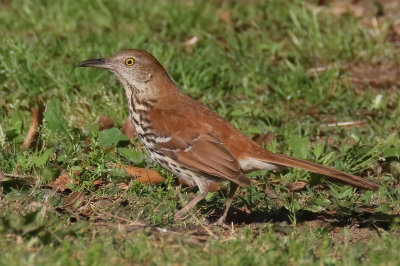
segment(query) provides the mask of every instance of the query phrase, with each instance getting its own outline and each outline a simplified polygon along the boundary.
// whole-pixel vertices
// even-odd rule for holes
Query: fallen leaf
[[[42,107],[33,107],[35,108],[31,108],[31,119],[30,128],[29,126],[28,132],[25,138],[23,143],[20,148],[24,151],[30,148],[32,145],[37,139],[39,135],[39,134],[38,130],[41,125],[43,121],[43,114],[44,108]]]
[[[94,186],[101,186],[105,184],[107,184],[107,182],[100,180],[94,180],[93,182]]]
[[[297,182],[290,183],[285,186],[292,191],[299,191],[305,188],[308,184],[308,182],[301,181],[297,181]]]
[[[104,129],[109,129],[114,127],[114,123],[113,119],[109,118],[110,117],[102,116],[102,114],[99,118],[98,124],[99,126],[99,131],[106,130]]]
[[[86,196],[85,196],[84,192],[72,192],[72,193],[63,199],[64,206],[71,206],[75,208],[77,208],[86,200]]]
[[[348,76],[350,81],[354,84],[356,93],[361,94],[363,89],[370,89],[370,87],[375,88],[381,89],[388,88],[392,86],[400,87],[400,81],[398,77],[400,76],[400,65],[395,63],[389,62],[380,62],[376,63],[364,62],[360,62],[353,65],[348,69]]]
[[[101,198],[97,200],[94,203],[96,206],[104,208],[105,207],[109,206],[113,204],[113,201],[107,198]]]
[[[268,146],[275,137],[274,133],[270,132],[267,133],[263,135],[258,135],[258,134],[253,137],[252,140],[257,143],[261,146]]]
[[[340,1],[335,1],[331,3],[331,10],[333,14],[339,16],[345,14],[349,12],[358,18],[362,16],[366,13],[366,7],[361,5],[358,5]]]
[[[246,214],[250,214],[252,212],[246,207],[248,206],[243,206],[239,208],[239,210],[245,212]]]
[[[278,206],[283,207],[285,204],[285,202],[283,198],[278,196],[275,192],[268,187],[265,187],[265,193],[267,197],[275,202]]]
[[[184,44],[187,47],[191,47],[197,44],[199,40],[200,39],[196,36],[193,37],[185,41]]]
[[[185,41],[183,45],[184,45],[185,50],[189,53],[192,53],[193,51],[193,47],[198,43],[199,39],[197,36],[195,36]]]
[[[139,180],[142,184],[157,184],[162,183],[164,182],[164,178],[157,172],[156,171],[143,168],[136,167],[120,164],[111,164],[111,166],[122,169],[128,174],[133,177],[134,177]]]
[[[70,183],[72,180],[68,174],[69,173],[63,172],[59,177],[48,185],[50,187],[55,190],[59,190],[62,192],[66,190],[67,189],[66,184]]]
[[[123,190],[128,190],[129,189],[129,185],[128,185],[125,183],[120,183],[119,182],[118,187]]]
[[[35,253],[38,251],[38,248],[30,246],[30,247],[27,248],[28,252]]]
[[[122,133],[130,139],[134,138],[136,136],[136,132],[134,127],[133,125],[130,117],[128,117],[125,121],[125,122],[122,127]]]
[[[222,21],[229,25],[232,25],[231,12],[230,10],[224,9],[218,9],[217,12],[217,17]]]
[[[79,215],[84,217],[89,218],[93,213],[92,206],[89,207],[88,205],[88,207],[84,206],[83,206],[81,207],[80,207],[78,211],[79,211]]]
[[[72,170],[71,172],[74,177],[76,177],[80,175],[81,171],[82,170]]]

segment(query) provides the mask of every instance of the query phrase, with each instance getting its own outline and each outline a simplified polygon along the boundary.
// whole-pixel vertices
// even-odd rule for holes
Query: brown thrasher
[[[217,223],[224,223],[227,214],[238,185],[245,186],[250,186],[250,180],[245,177],[245,173],[261,169],[274,170],[284,166],[294,167],[331,177],[342,182],[364,189],[375,190],[378,185],[354,175],[350,174],[315,163],[269,152],[243,134],[222,118],[195,100],[180,92],[160,63],[150,54],[141,50],[125,50],[103,59],[91,59],[81,62],[78,66],[103,68],[113,73],[123,85],[128,99],[130,115],[138,136],[150,157],[159,164],[184,180],[187,184],[198,186],[200,193],[179,211],[175,214],[175,218],[179,218],[188,211],[206,196],[211,184],[230,180],[230,191],[221,217]]]

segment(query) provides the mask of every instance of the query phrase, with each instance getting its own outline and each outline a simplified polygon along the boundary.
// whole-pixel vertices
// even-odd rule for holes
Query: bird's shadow
[[[253,224],[268,223],[285,224],[289,225],[295,222],[297,225],[302,224],[306,224],[309,222],[318,222],[319,226],[332,227],[340,227],[353,226],[355,225],[360,228],[373,228],[374,230],[378,227],[388,230],[394,225],[400,225],[400,215],[391,215],[381,212],[357,211],[348,211],[344,213],[336,212],[313,212],[305,210],[300,210],[296,212],[291,212],[282,206],[281,208],[272,210],[256,210],[249,212],[237,209],[231,209],[228,214],[226,221],[227,224],[248,225]],[[222,213],[218,211],[209,216],[208,218],[211,223],[216,221]]]

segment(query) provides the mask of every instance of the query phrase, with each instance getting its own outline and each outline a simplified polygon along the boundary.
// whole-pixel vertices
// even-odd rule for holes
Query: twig
[[[201,222],[200,225],[210,236],[215,237],[216,237],[214,233],[209,229],[211,228],[208,228],[205,224],[204,226]]]
[[[353,121],[341,122],[325,124],[322,124],[319,126],[324,127],[347,127],[358,126],[362,126],[367,124],[369,123],[365,120],[360,120],[358,121]]]
[[[278,206],[283,207],[284,205],[284,200],[275,193],[270,189],[266,185],[265,190],[265,192],[266,196],[275,202]]]
[[[34,181],[40,180],[38,176],[28,175],[13,174],[5,173],[4,172],[0,170],[0,183],[4,181],[4,179],[8,177],[8,178],[21,179],[28,181],[30,185],[31,185],[37,182]]]
[[[307,70],[307,75],[314,75],[319,74],[324,72],[329,68],[332,66],[328,66],[326,67],[319,67],[311,68]]]
[[[146,225],[146,224],[138,222],[134,222],[131,220],[126,219],[121,217],[119,217],[107,212],[102,213],[104,214],[110,218],[112,218],[128,223],[128,225],[132,225],[141,226],[145,227]]]
[[[1,172],[0,174],[0,178],[2,173],[5,177],[16,178],[27,179],[32,178],[36,179],[38,177],[36,176],[30,175],[26,175],[14,174],[4,173],[0,171]]]

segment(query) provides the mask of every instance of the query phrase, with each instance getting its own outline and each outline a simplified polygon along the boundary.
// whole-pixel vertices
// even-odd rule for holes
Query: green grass
[[[400,205],[399,172],[399,153],[400,101],[397,84],[380,82],[381,76],[359,78],[360,84],[352,82],[352,65],[393,64],[399,68],[399,52],[386,38],[396,17],[383,14],[377,27],[369,26],[370,16],[357,18],[350,12],[334,16],[331,6],[317,6],[315,1],[241,1],[235,2],[205,1],[15,1],[0,2],[0,171],[39,178],[32,184],[23,179],[7,179],[0,185],[0,265],[99,265],[118,264],[175,265],[179,264],[248,265],[283,264],[294,265],[327,264],[368,265],[381,264],[396,265],[400,262],[399,219]],[[111,139],[97,129],[100,114],[112,118],[118,128],[122,125],[128,114],[124,92],[115,78],[105,71],[77,68],[81,60],[108,56],[119,50],[129,48],[145,49],[157,57],[184,92],[199,100],[228,120],[248,136],[273,132],[276,138],[267,146],[272,151],[304,158],[356,174],[380,184],[381,188],[375,192],[357,191],[350,187],[332,183],[318,176],[297,169],[275,173],[260,171],[249,175],[255,186],[242,188],[235,199],[228,220],[233,223],[231,230],[205,224],[207,217],[214,217],[222,210],[224,191],[212,193],[182,222],[174,221],[173,213],[194,196],[196,189],[177,187],[176,178],[143,155],[139,141],[128,142],[121,135]],[[106,167],[110,163],[120,163],[155,169],[166,179],[165,184],[148,186],[132,181],[124,172]],[[38,144],[25,152],[20,148],[29,127],[32,106],[47,106]],[[55,191],[46,186],[62,172],[79,171],[65,193]],[[330,122],[365,121],[360,127],[324,127]],[[82,204],[67,204],[69,192],[85,192]],[[283,208],[265,195],[266,186],[284,198]],[[307,181],[309,186],[299,192],[293,192],[285,186],[296,181]],[[185,47],[184,42],[196,35],[200,41],[192,47]],[[323,66],[326,70],[314,75],[308,70]],[[96,179],[109,183],[99,188],[93,184]],[[131,183],[128,190],[120,189],[118,183]],[[373,12],[377,12],[373,1],[366,1]]]

